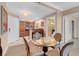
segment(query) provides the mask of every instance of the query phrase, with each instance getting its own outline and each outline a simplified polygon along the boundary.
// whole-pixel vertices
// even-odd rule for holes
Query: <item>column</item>
[[[63,19],[62,14],[60,11],[57,11],[56,22],[56,32],[58,33],[62,33],[62,17]]]

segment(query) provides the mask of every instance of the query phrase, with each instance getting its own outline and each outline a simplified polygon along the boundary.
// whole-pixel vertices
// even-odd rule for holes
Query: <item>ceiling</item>
[[[65,10],[78,6],[79,6],[79,2],[46,2],[47,4],[53,7],[62,11]]]
[[[32,3],[28,2],[11,2],[13,3],[9,2],[7,4],[9,11],[10,12],[15,13],[13,14],[19,15],[21,19],[38,19],[48,15],[55,12],[55,10],[52,10],[52,9],[42,5],[38,3],[30,2]],[[31,15],[30,15],[26,17],[27,16],[23,16],[20,14],[21,13],[19,12],[23,10],[30,11],[31,13]]]
[[[21,20],[32,19],[32,20],[35,19],[39,19],[43,17],[47,16],[54,13],[54,11],[55,13],[57,9],[58,10],[63,11],[74,7],[79,6],[79,2],[41,2],[42,4],[35,2],[7,2],[6,4],[8,8],[9,12],[10,12],[19,16]],[[31,15],[27,16],[22,16],[20,12],[24,10],[32,12],[31,13]]]

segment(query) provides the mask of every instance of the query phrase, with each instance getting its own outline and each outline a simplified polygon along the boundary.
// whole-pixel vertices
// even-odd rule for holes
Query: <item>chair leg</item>
[[[53,47],[52,45],[51,48],[55,49],[54,45]]]

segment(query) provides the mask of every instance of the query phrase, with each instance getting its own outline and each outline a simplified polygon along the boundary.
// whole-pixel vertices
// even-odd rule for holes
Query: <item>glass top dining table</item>
[[[37,40],[33,39],[32,42],[34,44],[38,46],[54,46],[58,43],[57,42],[53,37],[41,37],[41,38]]]
[[[44,53],[43,56],[48,56],[45,54],[48,50],[48,47],[54,47],[57,43],[57,41],[52,37],[41,37],[41,38],[37,40],[33,39],[32,42],[33,44],[39,47],[43,47],[43,49],[42,49]]]

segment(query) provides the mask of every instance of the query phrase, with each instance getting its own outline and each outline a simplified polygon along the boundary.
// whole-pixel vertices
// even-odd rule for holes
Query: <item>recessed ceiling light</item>
[[[27,16],[31,15],[31,12],[26,10],[21,10],[23,11],[20,11],[21,16]]]
[[[23,16],[28,16],[28,13],[25,13],[24,11]]]

